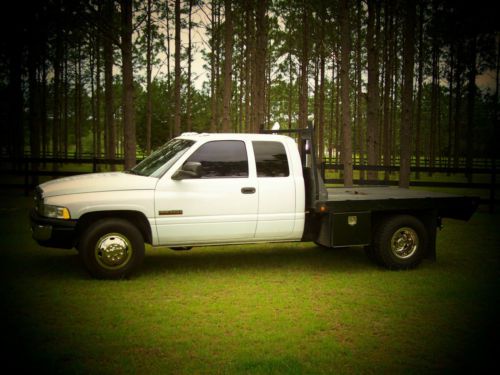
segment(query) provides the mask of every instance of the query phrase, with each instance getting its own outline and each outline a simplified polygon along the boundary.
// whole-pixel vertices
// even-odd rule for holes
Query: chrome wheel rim
[[[108,233],[100,238],[97,242],[95,248],[95,258],[100,266],[106,269],[114,270],[122,268],[127,265],[127,264],[131,258],[133,251],[130,241],[123,235],[118,233]]]
[[[418,248],[419,242],[418,236],[415,230],[409,227],[404,227],[397,230],[393,235],[391,239],[391,248],[392,252],[397,258],[401,259],[405,259],[409,258],[414,255]]]

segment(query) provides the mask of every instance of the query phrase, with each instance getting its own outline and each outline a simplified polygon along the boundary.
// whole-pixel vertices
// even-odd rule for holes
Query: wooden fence
[[[20,188],[24,189],[26,195],[38,185],[41,177],[49,177],[49,179],[71,176],[75,175],[99,172],[102,166],[109,168],[118,165],[124,165],[124,158],[119,158],[111,159],[91,157],[69,158],[48,158],[36,157],[10,158],[0,157],[0,188]],[[78,170],[67,168],[72,165],[76,165],[84,167]],[[137,159],[138,162],[143,159]]]
[[[47,157],[43,158],[25,157],[16,159],[0,156],[0,188],[16,188],[23,189],[27,196],[40,181],[40,177],[49,177],[49,179],[100,171],[103,166],[109,167],[124,164],[124,158],[109,159],[93,157],[85,155],[85,157],[61,158],[55,158]],[[491,212],[495,211],[495,206],[499,203],[496,192],[500,187],[496,178],[498,171],[497,163],[489,159],[475,160],[472,168],[467,169],[465,163],[461,162],[458,168],[447,168],[448,163],[436,163],[434,167],[423,166],[419,167],[411,166],[411,172],[416,172],[432,174],[445,173],[449,175],[482,175],[481,182],[474,182],[468,181],[464,182],[440,181],[435,178],[431,181],[414,179],[410,180],[410,186],[420,187],[456,188],[485,190],[489,192],[488,198],[482,197],[481,203],[488,205]],[[322,179],[328,184],[343,184],[343,178],[328,178],[327,171],[342,172],[343,164],[337,164],[330,161],[323,161],[320,166]],[[358,171],[374,171],[392,174],[399,172],[399,166],[378,166],[354,165],[353,170]],[[363,186],[384,185],[397,185],[398,181],[388,178],[372,180],[358,178],[354,180],[354,184]],[[69,169],[71,165],[83,166],[79,170]],[[137,158],[138,163],[143,158]]]

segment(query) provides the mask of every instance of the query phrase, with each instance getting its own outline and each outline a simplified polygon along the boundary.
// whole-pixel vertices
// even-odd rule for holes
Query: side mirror
[[[172,180],[195,179],[200,178],[202,173],[202,167],[201,163],[197,162],[187,162],[177,171],[172,175]]]

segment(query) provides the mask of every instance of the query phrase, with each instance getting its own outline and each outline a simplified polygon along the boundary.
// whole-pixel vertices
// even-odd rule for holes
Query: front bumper
[[[39,215],[35,209],[32,209],[30,213],[30,217],[32,236],[35,241],[42,246],[69,249],[74,247],[76,242],[76,228],[77,220],[65,220],[49,218]]]

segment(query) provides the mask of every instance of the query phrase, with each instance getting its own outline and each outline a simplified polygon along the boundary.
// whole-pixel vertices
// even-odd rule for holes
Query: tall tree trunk
[[[266,110],[265,94],[266,78],[267,44],[268,40],[268,20],[267,13],[269,2],[269,0],[259,0],[257,4],[255,21],[256,25],[255,60],[255,77],[251,77],[255,82],[255,89],[254,93],[256,101],[256,109],[255,107],[256,119],[255,130],[257,131],[265,124]]]
[[[241,133],[245,132],[244,127],[244,107],[243,100],[245,93],[246,84],[245,79],[245,69],[246,71],[245,64],[243,58],[245,51],[245,43],[242,41],[240,45],[240,54],[241,58],[239,62],[239,73],[238,80],[239,78],[238,103],[238,109],[239,107],[237,118],[237,132]],[[239,37],[242,38],[242,36]]]
[[[350,101],[349,92],[350,94],[350,82],[349,78],[350,56],[351,44],[350,35],[349,10],[349,0],[341,0],[339,3],[339,14],[341,34],[341,70],[340,74],[341,78],[342,102],[342,133],[343,137],[342,153],[342,157],[344,168],[344,187],[353,187],[352,143],[351,134],[351,124]]]
[[[454,163],[454,168],[459,168],[459,160],[461,152],[460,142],[461,130],[461,117],[462,95],[462,73],[463,69],[462,52],[463,44],[461,40],[459,40],[457,45],[456,52],[456,58],[455,81],[455,97],[454,130],[454,157],[453,155]]]
[[[492,187],[490,190],[490,194],[489,198],[490,202],[489,209],[490,213],[495,213],[495,189],[494,187],[497,181],[497,171],[496,173],[498,155],[499,155],[497,144],[498,140],[500,137],[500,107],[499,100],[500,78],[500,34],[495,35],[495,52],[496,56],[495,61],[495,91],[493,97],[493,103],[492,114],[493,116],[491,125],[492,127],[491,131],[490,150],[491,164],[492,170],[490,182]]]
[[[288,56],[288,88],[287,109],[288,129],[292,129],[292,109],[293,87],[293,72],[292,49],[292,35],[290,32],[288,35],[288,43],[289,47]]]
[[[172,109],[172,102],[171,70],[170,66],[171,56],[171,51],[170,42],[171,38],[170,33],[170,20],[171,16],[170,7],[170,0],[165,0],[166,18],[166,38],[167,70],[167,84],[168,96],[167,103],[165,103],[167,109],[166,114],[166,123],[169,130],[169,138],[172,138],[173,136],[172,115],[171,117]]]
[[[221,30],[222,30],[221,23],[221,8],[220,3],[217,8],[216,19],[216,25],[217,35],[215,47],[216,54],[215,55],[215,77],[216,87],[215,94],[216,92],[215,109],[215,122],[217,130],[220,130],[221,126],[221,116],[222,118],[221,109],[221,101],[220,99],[222,95],[221,74],[221,45],[222,41]]]
[[[47,97],[47,64],[44,55],[42,58],[39,75],[40,89],[40,114],[41,136],[41,146],[42,156],[45,157],[50,144],[48,137],[48,120]],[[55,150],[59,149],[58,148],[57,139],[59,134],[57,134],[56,139]],[[54,127],[55,113],[53,115],[52,127]],[[54,153],[53,151],[53,157],[56,157],[57,151]],[[54,169],[57,169],[57,165],[53,163]],[[60,121],[60,112],[59,114],[59,123]],[[57,103],[59,108],[61,106]],[[60,81],[59,84],[60,87]],[[53,147],[54,150],[54,144]]]
[[[52,153],[53,157],[59,157],[59,151],[61,128],[61,85],[62,67],[63,49],[62,42],[63,44],[61,27],[56,16],[56,26],[55,49],[55,53],[53,63],[54,75],[53,82],[53,113],[52,136]],[[53,166],[57,166],[55,162]]]
[[[415,41],[414,34],[416,15],[416,11],[415,0],[408,0],[405,4],[405,10],[403,32],[403,77],[402,100],[401,130],[400,135],[400,170],[399,187],[404,188],[408,188],[410,183],[411,133],[412,123],[413,93],[414,61],[414,45]]]
[[[392,57],[394,68],[393,73],[392,98],[391,121],[389,126],[391,130],[391,151],[392,159],[391,163],[396,165],[396,154],[400,154],[396,152],[395,153],[396,147],[397,136],[396,131],[398,127],[397,119],[398,109],[401,106],[398,106],[398,96],[400,84],[400,71],[399,56],[398,52],[401,47],[398,42],[398,38],[395,37],[392,44]],[[397,23],[394,26],[394,32],[396,36],[400,31]]]
[[[180,135],[181,131],[181,65],[181,32],[180,9],[180,0],[175,0],[175,63],[174,72],[175,76],[174,87],[174,93],[175,97],[174,101],[175,105],[174,114],[174,136]]]
[[[449,57],[450,55],[448,82],[448,136],[448,142],[447,167],[451,169],[452,159],[452,139],[454,123],[453,110],[453,99],[454,87],[453,89],[455,64],[454,53],[454,45],[453,41],[450,45],[450,50]],[[446,174],[450,176],[450,171]]]
[[[325,97],[325,67],[326,61],[325,52],[325,48],[323,40],[324,36],[325,20],[322,16],[321,18],[320,31],[320,50],[319,73],[319,80],[318,117],[318,121],[317,125],[318,129],[318,163],[321,163],[323,161],[325,145],[324,133],[325,125],[325,115],[324,111]]]
[[[358,140],[358,149],[359,165],[364,166],[364,144],[362,122],[361,101],[363,97],[362,88],[362,64],[361,60],[362,52],[362,43],[361,16],[363,11],[362,0],[357,0],[356,25],[356,66],[355,70],[356,78],[356,124]],[[364,170],[360,169],[359,174],[360,181],[365,180],[365,174]]]
[[[433,25],[432,38],[432,73],[431,96],[431,114],[430,123],[429,146],[429,167],[432,168],[435,166],[436,152],[436,136],[438,112],[439,88],[439,39],[438,41],[439,36],[437,30],[438,25]],[[433,13],[437,14],[437,0],[433,0]],[[433,175],[430,171],[428,175]],[[437,23],[436,19],[433,23]]]
[[[474,138],[474,114],[476,90],[476,86],[475,81],[477,72],[476,63],[477,46],[475,34],[470,40],[469,50],[468,73],[467,109],[467,121],[466,154],[466,175],[469,182],[472,182],[473,152]]]
[[[93,157],[96,157],[97,130],[96,115],[96,105],[95,101],[96,99],[95,78],[94,74],[95,66],[95,58],[96,52],[95,47],[95,43],[89,43],[88,47],[89,59],[89,69],[91,97],[90,98],[91,112],[92,120],[91,125],[92,123],[92,153]]]
[[[368,20],[366,42],[367,40],[368,77],[367,100],[367,157],[368,165],[373,166],[377,164],[378,135],[379,115],[379,60],[376,37],[376,30],[375,23],[377,18],[379,17],[380,7],[378,0],[368,0]],[[368,180],[376,180],[378,175],[377,171],[368,171]]]
[[[188,132],[192,132],[192,109],[191,111],[192,103],[192,84],[191,80],[192,72],[192,30],[193,26],[192,19],[192,14],[193,0],[189,0],[188,21],[188,42],[187,57],[188,61],[187,82],[186,112],[186,127]]]
[[[265,96],[265,104],[264,102],[265,110],[265,123],[266,121],[269,125],[271,121],[271,88],[272,84],[271,75],[271,60],[270,56],[266,52],[266,63],[265,74],[266,78],[265,83],[265,88],[264,92]]]
[[[333,163],[332,157],[333,159],[334,139],[334,127],[335,105],[335,75],[335,67],[334,60],[332,60],[331,80],[330,89],[330,101],[329,106],[330,111],[329,115],[328,144],[328,153],[329,163]]]
[[[314,70],[313,74],[314,78],[313,99],[313,114],[315,134],[315,139],[318,145],[319,143],[319,119],[318,121],[319,115],[319,64],[318,59],[319,51],[318,53],[319,47],[319,42],[317,42],[313,48],[315,48],[314,55],[313,63],[314,61]]]
[[[150,155],[151,149],[151,132],[152,110],[152,99],[151,86],[152,66],[151,62],[152,46],[152,22],[151,18],[152,8],[152,0],[147,0],[146,29],[146,150],[146,154]]]
[[[335,107],[335,159],[337,164],[341,163],[340,151],[341,147],[340,141],[341,127],[340,109],[341,93],[340,68],[340,62],[338,58],[336,60],[336,66],[337,74],[335,80],[335,90],[336,94]],[[339,46],[340,45],[336,44],[336,50],[335,55],[338,56],[340,55]]]
[[[219,10],[219,5],[216,1],[212,6],[211,23],[211,51],[210,56],[211,78],[211,82],[210,86],[211,92],[211,101],[210,103],[211,111],[210,132],[215,133],[217,130],[218,119],[217,115],[218,109],[218,101],[217,97],[218,91],[218,60],[217,56],[219,52],[218,51],[218,44],[219,32],[218,21],[220,9]]]
[[[64,86],[63,84],[64,90],[64,110],[63,133],[63,150],[64,158],[68,158],[68,134],[69,112],[69,67],[68,60],[69,60],[67,43],[65,44],[64,53]]]
[[[82,93],[81,70],[81,46],[79,43],[77,46],[77,51],[75,63],[75,119],[74,123],[75,145],[75,157],[80,159],[82,151],[82,136],[81,132],[82,120],[83,116],[82,115],[83,108],[82,107]]]
[[[251,52],[253,51],[253,21],[253,10],[250,0],[245,0],[244,4],[245,12],[245,34],[244,38],[245,42],[245,52],[244,56],[245,62],[245,115],[244,126],[245,132],[250,132],[254,129],[251,128],[252,124],[251,119],[251,100],[252,78],[251,73],[253,64]]]
[[[7,89],[7,98],[8,102],[7,111],[7,122],[0,121],[0,128],[3,135],[1,143],[9,152],[10,156],[17,158],[23,157],[24,148],[23,110],[24,104],[22,86],[22,46],[16,38],[7,38],[6,42],[9,48],[9,79]],[[13,32],[22,33],[21,25],[13,25]]]
[[[95,74],[96,90],[96,145],[95,156],[100,159],[102,149],[101,140],[101,136],[102,132],[101,127],[101,48],[100,50],[101,43],[101,39],[99,33],[96,33],[96,44],[95,48],[96,60]],[[100,3],[98,3],[98,8],[100,11]],[[101,168],[98,164],[98,170]]]
[[[421,177],[418,168],[420,168],[421,149],[421,133],[422,111],[423,83],[424,54],[424,47],[423,42],[424,30],[423,28],[425,19],[424,18],[425,7],[423,1],[419,1],[419,12],[418,35],[418,66],[417,89],[417,103],[415,125],[416,125],[415,146],[416,172],[415,176],[417,180]]]
[[[393,7],[394,3],[391,1],[385,2],[385,29],[384,48],[383,50],[385,63],[384,74],[383,97],[383,116],[382,131],[383,147],[382,151],[383,157],[383,164],[386,169],[384,172],[384,181],[389,181],[389,168],[391,160],[390,133],[390,109],[391,99],[392,75],[393,68],[392,67],[393,62],[390,43],[391,44],[394,37],[393,26]]]
[[[232,17],[231,0],[224,0],[225,16],[224,52],[224,56],[223,77],[224,81],[223,92],[223,103],[222,126],[222,131],[226,133],[231,130],[231,105],[232,83],[232,60],[233,38],[233,24]]]
[[[104,118],[106,157],[109,159],[115,159],[116,155],[116,126],[114,120],[114,103],[113,80],[113,70],[114,62],[112,38],[112,35],[105,35],[103,40],[104,74],[105,103],[104,104]],[[104,16],[107,23],[112,24],[114,16],[114,4],[108,0],[104,4]],[[111,165],[111,170],[115,170],[114,164]]]
[[[135,119],[134,96],[133,74],[132,55],[132,34],[133,30],[132,25],[132,0],[121,0],[121,39],[122,61],[122,75],[123,93],[122,102],[123,112],[124,168],[127,170],[133,167],[136,163],[136,130]]]
[[[300,79],[299,86],[299,112],[298,116],[299,128],[307,128],[308,104],[308,75],[309,53],[309,37],[310,39],[309,30],[309,5],[307,1],[302,1],[302,26],[303,30],[302,35],[302,50],[300,59],[301,59]]]
[[[39,63],[38,46],[32,44],[28,54],[28,74],[29,96],[29,123],[30,145],[30,151],[31,157],[38,158],[40,155],[40,99],[39,84],[37,76],[37,68]],[[38,164],[33,162],[32,167],[34,171],[38,170]]]

